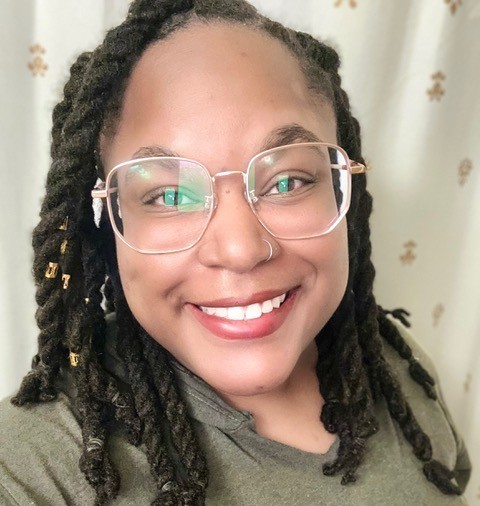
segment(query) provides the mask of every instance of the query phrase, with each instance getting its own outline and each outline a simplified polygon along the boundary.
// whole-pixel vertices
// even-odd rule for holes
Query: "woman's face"
[[[345,220],[326,236],[304,240],[276,240],[260,225],[244,197],[241,176],[220,179],[216,189],[218,204],[208,228],[199,243],[187,251],[158,255],[147,255],[136,252],[117,239],[117,255],[122,286],[132,312],[143,328],[181,363],[226,396],[259,394],[281,388],[297,366],[315,355],[314,337],[336,310],[344,293],[348,275],[348,246]],[[282,44],[260,32],[241,26],[218,23],[206,25],[195,24],[150,47],[143,55],[134,69],[125,94],[122,113],[114,137],[103,144],[102,157],[107,171],[118,163],[131,159],[140,148],[162,146],[184,157],[197,160],[208,168],[212,176],[221,171],[245,171],[249,161],[279,129],[296,123],[309,132],[302,140],[308,141],[312,135],[326,142],[336,143],[336,124],[331,105],[313,97],[306,86],[298,62]],[[215,307],[244,306],[265,301],[286,293],[288,297],[280,308],[254,320],[238,321],[203,314],[198,306]],[[273,245],[273,257],[268,262],[269,247],[264,238]]]

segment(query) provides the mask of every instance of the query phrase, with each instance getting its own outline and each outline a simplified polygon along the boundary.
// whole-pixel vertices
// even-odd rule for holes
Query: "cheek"
[[[332,236],[332,241],[330,254],[331,268],[331,283],[335,286],[334,293],[335,291],[337,301],[335,309],[339,304],[344,295],[348,280],[349,272],[349,255],[348,238],[346,221],[345,218],[334,232],[335,236]]]
[[[148,264],[148,259],[140,258],[139,254],[117,241],[117,256],[120,279],[124,293],[131,308],[132,309],[131,303],[138,297],[137,293],[141,293],[147,290],[139,290],[140,286],[144,284],[149,279],[145,277],[145,268],[144,270],[145,260]]]
[[[312,240],[312,244],[306,244],[305,253],[310,261],[318,277],[322,277],[329,280],[332,285],[344,289],[348,278],[349,264],[348,238],[347,233],[346,221],[342,219],[342,222],[330,233],[325,236]]]
[[[308,278],[307,285],[308,292],[312,295],[309,301],[308,308],[315,315],[312,320],[312,330],[316,333],[323,327],[333,314],[342,300],[348,282],[349,268],[348,240],[345,220],[343,220],[334,231],[320,238],[305,241],[302,251],[304,260],[308,263],[311,274]]]
[[[146,330],[150,332],[148,322],[152,320],[152,312],[165,316],[175,311],[175,303],[173,299],[172,290],[179,282],[177,274],[182,268],[176,265],[172,260],[160,255],[145,255],[132,250],[122,243],[117,243],[117,255],[120,278],[123,290],[130,309],[137,320]],[[159,318],[157,322],[163,319]]]
[[[340,281],[345,289],[348,280],[349,270],[349,256],[348,233],[347,226],[345,218],[339,226],[338,233],[339,236],[335,246],[335,255],[336,265]]]

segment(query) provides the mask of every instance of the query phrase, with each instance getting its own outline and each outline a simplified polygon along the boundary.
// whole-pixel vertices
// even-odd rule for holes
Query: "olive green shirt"
[[[333,459],[338,449],[338,439],[325,455],[313,454],[266,439],[256,433],[254,419],[249,413],[237,411],[229,406],[203,381],[177,364],[175,370],[201,443],[206,453],[210,474],[206,505],[212,506],[290,506],[328,505],[357,506],[455,506],[467,504],[463,497],[444,495],[423,476],[422,467],[397,425],[390,416],[383,401],[376,408],[380,431],[368,440],[368,449],[364,462],[359,469],[357,482],[346,486],[340,484],[340,476],[328,477],[322,474],[322,464]],[[61,394],[56,402],[17,408],[6,399],[0,403],[0,506],[55,506],[59,505],[80,506],[93,505],[95,494],[78,468],[82,445],[81,433],[72,404],[67,395]],[[456,471],[458,484],[464,489],[470,474],[470,462],[462,441],[455,430],[443,401],[428,400],[421,387],[409,377],[407,364],[386,344],[385,355],[396,372],[417,419],[432,441],[434,457]],[[119,496],[112,505],[149,505],[155,496],[155,487],[143,448],[129,445],[119,432],[111,441],[111,453],[122,479]],[[427,369],[432,370],[432,364],[402,326],[396,322]],[[107,365],[118,374],[122,374],[121,364],[111,349]]]

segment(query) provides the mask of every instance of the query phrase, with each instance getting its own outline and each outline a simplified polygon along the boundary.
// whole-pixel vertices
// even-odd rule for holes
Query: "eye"
[[[265,192],[264,191],[263,196],[280,195],[279,196],[292,194],[314,183],[314,179],[310,177],[302,177],[298,175],[281,174],[277,179],[273,185]]]
[[[203,204],[203,200],[202,196],[197,194],[188,188],[184,187],[164,187],[162,188],[158,188],[148,193],[142,200],[143,206],[150,206],[160,208],[165,208],[165,210],[174,210],[185,211],[192,210],[192,206],[198,208],[198,204]]]

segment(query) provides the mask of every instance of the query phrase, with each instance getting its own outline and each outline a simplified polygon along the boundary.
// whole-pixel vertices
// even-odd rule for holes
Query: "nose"
[[[244,196],[244,192],[238,188],[226,184],[217,186],[217,205],[208,227],[199,244],[198,251],[198,257],[201,263],[206,266],[222,268],[239,273],[247,273],[271,257],[270,247],[265,240],[274,246],[274,239],[257,219]],[[273,246],[274,251],[279,249]]]

